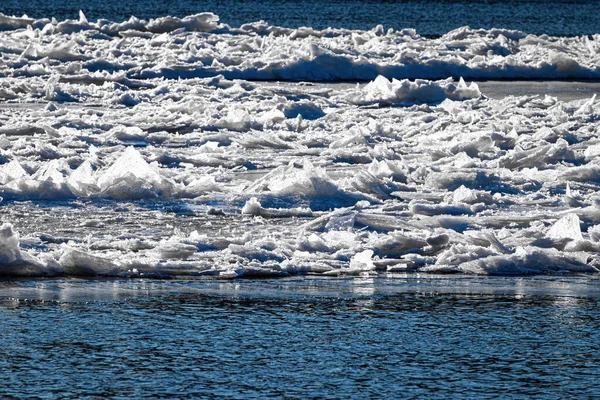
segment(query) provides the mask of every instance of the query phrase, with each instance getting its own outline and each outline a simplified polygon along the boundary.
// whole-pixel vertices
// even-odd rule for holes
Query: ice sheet
[[[518,93],[514,96],[487,96],[485,86],[451,77],[596,77],[596,38],[554,38],[504,30],[458,29],[438,39],[425,39],[409,29],[403,32],[289,29],[250,24],[239,29],[223,25],[210,13],[180,19],[167,17],[151,21],[89,22],[83,14],[76,22],[2,17],[2,64],[0,74],[0,201],[3,233],[0,237],[0,275],[54,275],[247,277],[310,274],[371,276],[386,272],[497,274],[597,273],[600,216],[599,103],[593,94],[579,99]],[[301,80],[373,79],[368,84],[258,83],[248,78]]]

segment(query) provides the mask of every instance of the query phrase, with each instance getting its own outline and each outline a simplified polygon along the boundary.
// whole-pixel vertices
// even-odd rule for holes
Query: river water
[[[523,398],[592,397],[599,394],[595,383],[600,376],[597,311],[600,301],[597,276],[484,277],[440,276],[411,274],[369,278],[342,278],[300,277],[271,280],[212,281],[200,280],[106,280],[60,279],[3,281],[0,285],[0,320],[2,325],[0,363],[4,378],[2,396],[21,398],[199,398],[397,398],[500,397]]]
[[[5,0],[0,7],[0,12],[19,16],[24,13],[31,17],[54,17],[58,20],[77,19],[79,10],[83,11],[90,21],[101,18],[117,21],[127,20],[131,16],[147,19],[169,15],[181,17],[207,11],[220,15],[221,21],[235,27],[254,21],[263,20],[272,25],[291,27],[309,26],[318,29],[330,27],[368,30],[381,23],[385,28],[401,29],[414,27],[420,35],[437,36],[462,26],[487,29],[500,27],[514,29],[534,34],[546,34],[558,36],[594,34],[600,32],[600,21],[596,18],[597,6],[594,2],[579,0],[554,0],[550,1],[534,0],[487,0],[483,1],[463,0],[389,0],[385,1],[367,0],[339,0],[325,1],[303,0],[207,0],[200,2],[193,0],[154,0],[89,2],[80,0],[57,1],[53,0],[32,0],[25,2],[14,0]]]

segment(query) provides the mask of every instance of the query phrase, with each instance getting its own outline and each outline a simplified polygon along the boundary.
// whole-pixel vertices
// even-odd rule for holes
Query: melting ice
[[[523,96],[493,100],[462,78],[575,79],[600,78],[598,36],[569,38],[529,35],[519,31],[458,29],[434,40],[421,37],[414,30],[392,31],[377,27],[370,31],[290,29],[254,22],[235,28],[220,23],[216,15],[204,13],[184,18],[132,19],[122,22],[77,20],[61,21],[0,15],[0,208],[0,274],[18,276],[57,275],[162,276],[185,275],[226,277],[298,274],[371,274],[402,271],[507,274],[598,272],[600,241],[600,143],[598,136],[600,105],[595,98],[565,102],[553,97]],[[315,84],[311,81],[370,81],[365,84]]]

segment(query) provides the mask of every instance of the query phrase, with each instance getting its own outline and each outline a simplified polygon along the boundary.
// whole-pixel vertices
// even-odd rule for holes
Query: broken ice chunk
[[[375,266],[372,260],[373,254],[374,254],[373,250],[365,250],[361,252],[354,255],[350,261],[350,266],[348,267],[352,270],[361,271],[371,271],[375,269]]]
[[[546,235],[550,238],[555,239],[569,239],[577,241],[583,240],[583,238],[580,227],[580,221],[579,217],[575,214],[568,214],[557,221],[548,231]]]
[[[118,159],[98,178],[97,185],[105,195],[115,198],[133,198],[156,197],[160,195],[167,196],[171,195],[174,188],[172,182],[162,177],[159,170],[158,166],[154,164],[148,164],[137,150],[132,147],[128,147]]]
[[[23,168],[19,162],[15,160],[13,160],[8,163],[3,165],[0,168],[0,184],[5,184],[14,180],[16,180],[24,177],[28,177],[29,175]]]

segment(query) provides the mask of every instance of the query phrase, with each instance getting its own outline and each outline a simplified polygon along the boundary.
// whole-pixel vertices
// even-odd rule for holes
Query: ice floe
[[[529,35],[518,31],[458,29],[435,39],[421,37],[413,30],[288,29],[255,22],[234,28],[221,23],[215,14],[204,13],[184,18],[163,17],[145,22],[134,17],[124,22],[77,20],[61,21],[0,16],[0,208],[0,275],[190,276],[228,278],[297,274],[360,275],[406,272],[500,274],[593,273],[600,267],[600,139],[600,103],[595,97],[567,102],[551,96],[512,96],[493,100],[474,83],[460,79],[599,78],[597,37],[565,38]],[[369,80],[365,83],[315,83],[315,81]]]

